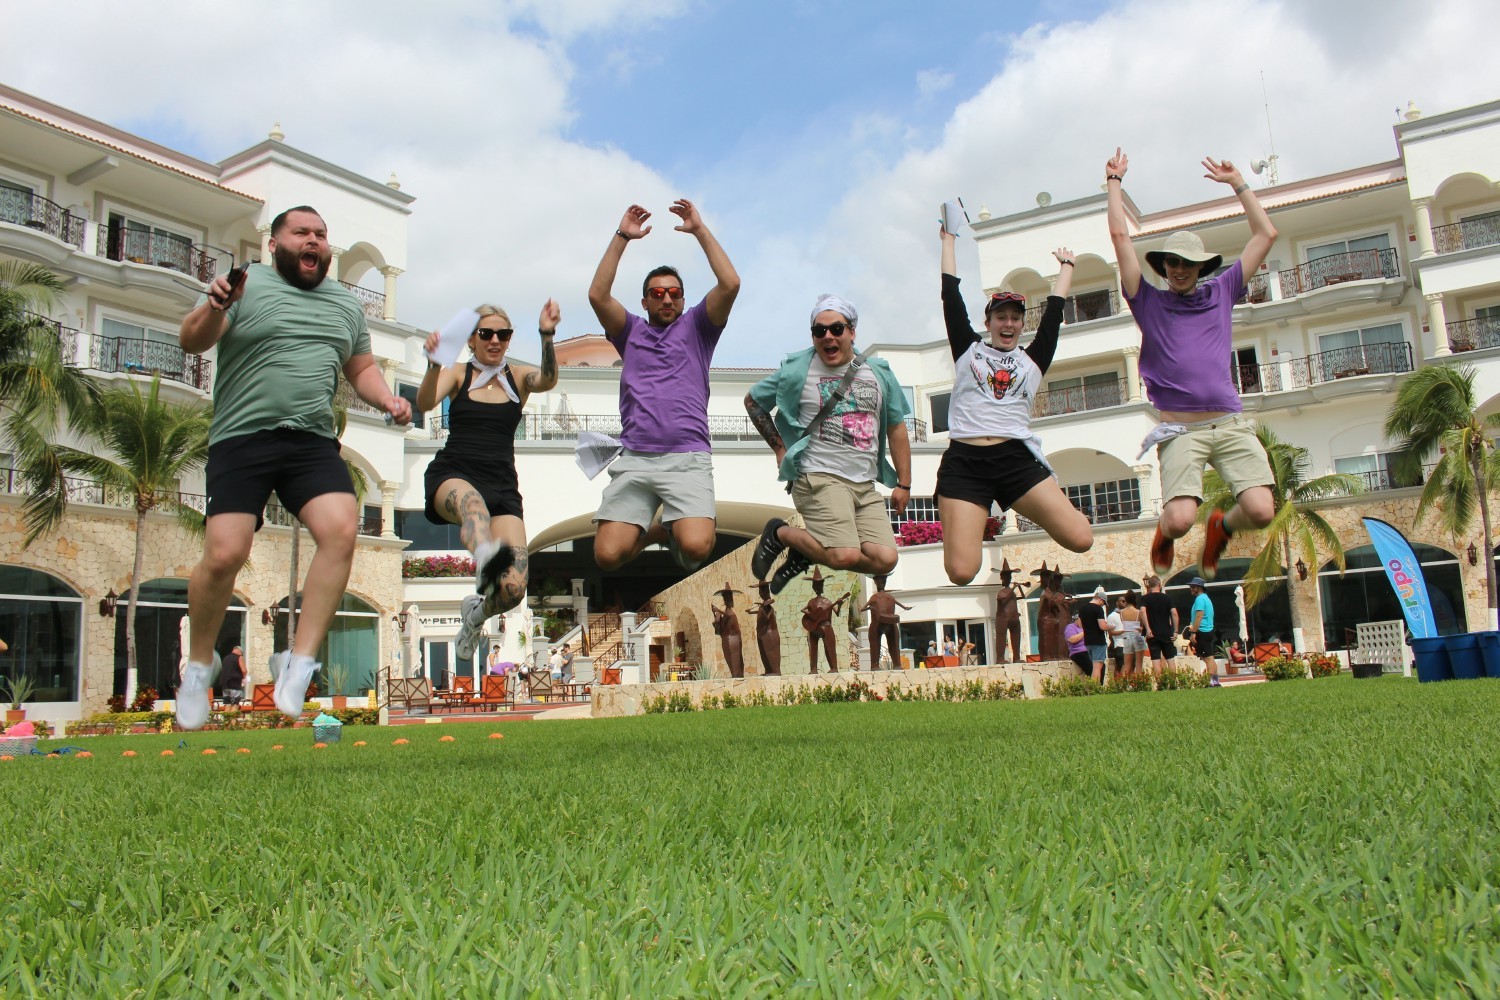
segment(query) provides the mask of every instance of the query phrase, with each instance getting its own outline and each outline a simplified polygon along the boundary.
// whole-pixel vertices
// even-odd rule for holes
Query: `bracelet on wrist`
[[[1076,266],[1075,260],[1060,260],[1060,265]]]
[[[539,334],[542,336],[551,336],[555,335],[555,328],[551,330],[544,330],[539,327]]]
[[[1241,194],[1250,189],[1248,183],[1242,183],[1232,189],[1236,195]]]
[[[910,484],[902,484],[898,483],[893,489],[898,489],[905,490],[909,492],[911,488]]]
[[[1107,181],[1111,180],[1123,182],[1123,176],[1118,174],[1107,174]]]
[[[619,237],[623,239],[628,243],[631,239],[621,230],[617,229],[614,235]]]

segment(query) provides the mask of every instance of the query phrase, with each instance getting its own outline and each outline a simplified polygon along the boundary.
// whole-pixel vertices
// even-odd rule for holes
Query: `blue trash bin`
[[[1413,638],[1411,642],[1418,677],[1421,682],[1438,681],[1452,679],[1453,675],[1446,646],[1445,637],[1432,637],[1428,638]]]
[[[1461,633],[1443,637],[1453,679],[1476,679],[1484,676],[1484,666],[1477,633]]]
[[[1500,678],[1500,632],[1491,631],[1477,633],[1480,653],[1483,661],[1486,676],[1493,678]]]

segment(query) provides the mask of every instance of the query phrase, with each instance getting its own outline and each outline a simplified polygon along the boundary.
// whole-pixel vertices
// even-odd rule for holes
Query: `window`
[[[949,431],[949,405],[951,397],[951,392],[936,394],[929,394],[928,399],[930,411],[930,424],[932,432],[936,433]]]
[[[110,212],[107,223],[109,246],[108,257],[113,260],[127,260],[176,269],[186,273],[196,270],[189,265],[193,263],[192,245],[194,241],[188,236],[148,223],[130,219],[116,212]]]
[[[1397,474],[1396,465],[1403,452],[1390,451],[1334,459],[1335,472],[1359,476],[1368,490],[1393,489],[1423,485],[1424,477],[1420,472],[1415,476]]]
[[[1463,249],[1493,245],[1500,241],[1500,212],[1490,211],[1478,215],[1461,217],[1459,229]]]
[[[939,522],[939,516],[936,496],[911,496],[903,514],[897,515],[891,501],[887,498],[887,510],[893,529],[898,531],[901,524],[907,522]]]
[[[1378,233],[1361,237],[1312,246],[1307,249],[1308,288],[1316,288],[1347,281],[1396,276],[1396,254],[1392,248],[1389,233]]]
[[[1265,392],[1259,365],[1257,348],[1252,346],[1233,350],[1231,360],[1231,370],[1238,392],[1242,394]]]
[[[1406,358],[1404,332],[1401,323],[1395,323],[1318,336],[1318,349],[1324,377],[1340,378],[1346,376],[1409,370]]]
[[[0,178],[0,221],[22,225],[32,222],[32,199],[35,191],[30,187]]]
[[[28,674],[35,686],[30,702],[65,702],[78,700],[78,689],[83,613],[83,599],[60,579],[40,571],[18,566],[0,566],[0,635],[9,644],[8,652],[0,657],[0,676],[15,677],[23,673]]]
[[[418,387],[397,382],[397,394],[410,403],[412,411],[412,426],[420,428],[425,427],[425,415],[417,407],[417,399]],[[445,398],[443,402],[443,414],[446,419],[449,400]]]
[[[396,510],[396,529],[398,536],[411,542],[407,552],[467,552],[466,548],[460,536],[460,526],[450,524],[433,524],[426,516],[424,510]]]
[[[1090,522],[1097,524],[1139,518],[1141,509],[1138,479],[1131,478],[1119,480],[1069,486],[1064,489],[1069,501],[1087,516]]]
[[[1039,395],[1034,408],[1035,415],[1043,416],[1082,411],[1117,405],[1124,401],[1118,372],[1102,372],[1079,377],[1073,377],[1047,380],[1045,393]]]

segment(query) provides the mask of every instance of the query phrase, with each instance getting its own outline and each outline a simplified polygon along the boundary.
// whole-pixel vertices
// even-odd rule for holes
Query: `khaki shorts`
[[[825,548],[861,548],[862,544],[869,543],[894,549],[896,545],[884,498],[871,483],[854,483],[830,473],[812,472],[795,479],[791,494],[795,507],[803,519],[806,530]]]
[[[665,525],[689,517],[716,518],[712,458],[710,452],[693,452],[650,454],[626,450],[607,467],[611,481],[604,491],[593,522],[616,521],[634,524],[644,529],[649,529],[660,507]]]
[[[1265,451],[1256,435],[1253,423],[1241,415],[1234,415],[1190,425],[1187,432],[1157,445],[1157,454],[1163,481],[1162,495],[1165,502],[1182,496],[1203,500],[1203,472],[1205,465],[1211,465],[1235,496],[1252,487],[1273,485],[1274,481]]]

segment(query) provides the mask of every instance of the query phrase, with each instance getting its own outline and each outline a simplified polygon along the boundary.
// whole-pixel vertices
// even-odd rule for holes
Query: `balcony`
[[[112,228],[101,225],[98,230],[97,253],[111,260],[141,263],[182,272],[206,284],[214,280],[219,256],[226,252],[215,248],[191,243],[179,237],[139,230]]]
[[[1419,487],[1423,486],[1435,465],[1429,464],[1424,466],[1415,480],[1397,475],[1394,471],[1387,469],[1356,473],[1346,473],[1361,483],[1364,492],[1372,492]],[[1343,496],[1354,495],[1341,490],[1337,495]]]
[[[1232,365],[1231,372],[1236,388],[1240,395],[1270,392],[1278,392],[1283,389],[1282,366],[1276,362],[1253,365]]]
[[[1131,499],[1115,503],[1094,503],[1081,506],[1074,501],[1074,506],[1081,511],[1092,525],[1096,525],[1138,520],[1144,516],[1159,516],[1160,506],[1155,502],[1144,504],[1138,499]],[[1042,530],[1039,525],[1017,514],[1017,530],[1021,532],[1029,532]]]
[[[1366,375],[1393,374],[1409,372],[1413,370],[1411,345],[1405,342],[1397,343],[1379,343],[1332,350],[1294,359],[1289,362],[1293,387],[1300,388],[1341,379]]]
[[[1365,250],[1333,254],[1315,259],[1299,266],[1278,272],[1281,296],[1287,298],[1325,287],[1352,281],[1395,278],[1400,276],[1398,256],[1395,249]]]
[[[360,303],[367,318],[376,319],[384,319],[386,297],[383,293],[373,291],[351,283],[340,280],[339,283],[349,290]]]
[[[141,338],[106,338],[95,336],[90,341],[88,368],[107,373],[122,373],[147,376],[156,375],[209,393],[212,386],[212,362],[198,355],[188,354],[177,346]]]
[[[75,364],[77,359],[77,345],[80,331],[63,325],[59,322],[28,310],[25,314],[29,320],[45,327],[54,332],[59,342],[61,360],[67,364]]]
[[[8,188],[0,188],[0,221],[24,226],[46,234],[81,249],[85,238],[85,220],[42,196]]]
[[[1119,292],[1115,289],[1101,289],[1080,293],[1064,298],[1063,321],[1065,325],[1085,322],[1117,315],[1120,311]],[[1048,303],[1044,302],[1028,308],[1025,313],[1023,332],[1036,331]]]
[[[1452,350],[1456,352],[1490,348],[1500,346],[1500,318],[1474,318],[1466,320],[1450,322],[1446,324],[1447,337]]]
[[[621,419],[617,413],[604,415],[524,413],[516,431],[515,441],[573,441],[583,430],[618,437],[622,432]],[[708,415],[709,439],[721,442],[763,442],[762,436],[747,416]],[[912,442],[926,442],[928,434],[927,422],[908,415],[905,422]],[[433,415],[430,422],[432,439],[445,439],[448,435],[448,414]]]
[[[1432,233],[1435,253],[1443,254],[1500,244],[1500,213],[1493,213],[1454,224],[1433,228]]]
[[[360,397],[349,383],[343,377],[339,375],[333,402],[335,407],[342,406],[346,413],[361,413],[384,418],[387,411],[370,404]]]
[[[1126,383],[1123,378],[1110,382],[1039,392],[1033,401],[1033,417],[1052,416],[1098,409],[1122,405],[1126,399]]]

